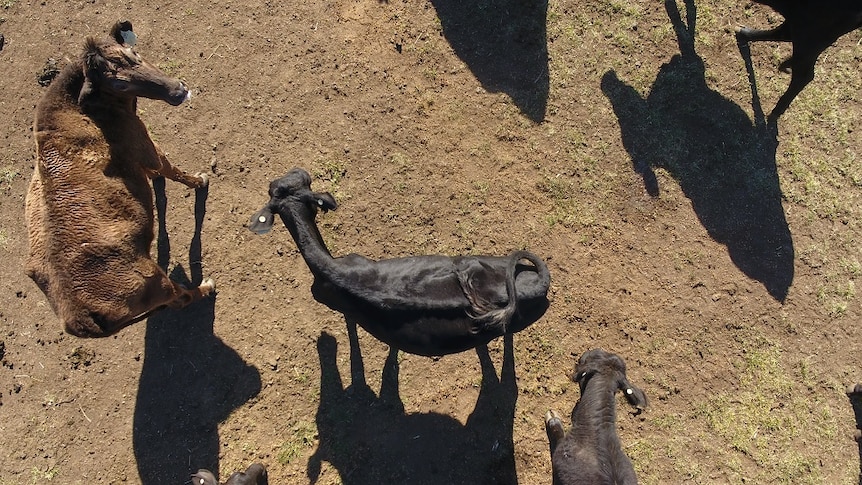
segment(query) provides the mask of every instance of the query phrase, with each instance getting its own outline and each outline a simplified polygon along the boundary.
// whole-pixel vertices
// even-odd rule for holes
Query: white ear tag
[[[323,206],[324,203],[322,199],[317,199],[317,203],[319,206]]]
[[[631,388],[627,388],[625,392],[627,393],[625,394],[631,395],[633,394],[633,390]]]
[[[265,216],[261,215],[260,217],[259,215],[258,221],[262,223],[266,222],[267,218]]]
[[[137,36],[133,31],[129,30],[124,30],[120,32],[123,39],[124,44],[129,46],[133,46],[136,44]]]

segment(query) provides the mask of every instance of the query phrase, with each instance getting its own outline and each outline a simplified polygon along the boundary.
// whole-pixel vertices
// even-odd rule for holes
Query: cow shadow
[[[545,117],[549,92],[549,72],[546,28],[547,0],[431,0],[441,23],[443,34],[457,55],[468,67],[484,88],[490,92],[503,92],[509,96],[522,113],[537,123],[543,121]]]
[[[501,374],[499,379],[486,346],[477,348],[482,371],[482,383],[474,410],[464,425],[451,416],[438,413],[405,413],[398,389],[398,350],[391,349],[385,363],[379,397],[366,384],[355,324],[347,323],[350,342],[351,384],[345,389],[336,364],[337,340],[325,332],[318,338],[317,347],[321,365],[320,405],[316,417],[319,440],[318,448],[308,462],[308,475],[311,483],[317,483],[323,460],[333,465],[345,485],[354,485],[374,483],[471,485],[486,484],[517,484],[514,456],[513,427],[517,388],[515,381],[513,335],[504,336],[504,352]]]
[[[782,205],[782,197],[776,165],[777,131],[775,124],[766,122],[752,81],[754,121],[735,103],[709,88],[706,82],[704,62],[694,50],[696,12],[694,0],[685,0],[686,18],[684,23],[675,1],[665,0],[665,6],[677,36],[681,52],[661,67],[648,96],[643,97],[631,86],[621,81],[613,70],[606,72],[601,82],[601,90],[611,102],[620,126],[622,141],[631,158],[634,170],[643,177],[645,188],[650,195],[658,198],[660,190],[654,168],[661,168],[674,177],[691,203],[698,218],[713,239],[726,246],[731,260],[747,276],[762,283],[771,296],[782,303],[785,299],[794,276],[794,252],[793,243]],[[753,68],[748,74],[753,81]]]
[[[141,483],[146,485],[187,483],[191,474],[201,468],[219,470],[219,447],[218,424],[229,416],[231,412],[258,394],[261,388],[260,374],[255,367],[245,363],[239,355],[213,334],[216,298],[208,297],[179,310],[167,308],[154,313],[147,321],[144,356],[133,422],[133,444]],[[205,207],[206,193],[205,189],[196,191],[195,216],[195,235],[190,245],[191,279],[179,265],[170,275],[173,280],[190,286],[199,284],[202,280],[200,235]],[[158,263],[164,268],[168,266],[170,252],[164,217],[166,204],[163,179],[155,179],[153,183],[159,222],[158,239]]]

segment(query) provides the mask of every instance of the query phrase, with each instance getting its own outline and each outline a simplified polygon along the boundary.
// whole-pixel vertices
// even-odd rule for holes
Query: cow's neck
[[[106,94],[103,92],[96,90],[86,96],[80,100],[81,111],[92,119],[104,129],[110,129],[119,120],[126,120],[137,119],[136,109],[137,101],[137,97],[119,97]]]
[[[290,213],[290,217],[283,217],[284,222],[296,243],[299,250],[311,272],[317,277],[323,277],[331,281],[338,273],[338,269],[332,256],[325,244],[315,222],[316,209],[303,204],[286,204]]]
[[[84,82],[84,77],[82,69],[82,64],[78,62],[70,65],[63,69],[60,73],[52,82],[46,94],[38,104],[36,119],[36,132],[58,130],[60,122],[57,117],[61,113],[78,112],[78,98]]]
[[[600,375],[593,375],[586,384],[581,397],[576,406],[574,419],[574,423],[589,423],[589,429],[597,433],[593,438],[598,439],[609,431],[611,435],[615,435],[616,423],[616,385]],[[601,432],[606,427],[612,429]]]

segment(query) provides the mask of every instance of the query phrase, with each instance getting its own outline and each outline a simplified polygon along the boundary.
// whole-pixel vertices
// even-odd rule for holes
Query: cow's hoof
[[[207,296],[214,293],[216,288],[215,285],[214,280],[210,278],[206,278],[199,287],[201,291],[202,296]]]

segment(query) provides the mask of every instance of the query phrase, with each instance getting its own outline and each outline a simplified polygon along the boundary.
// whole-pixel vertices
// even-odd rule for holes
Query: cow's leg
[[[71,298],[63,301],[57,312],[61,317],[67,332],[78,337],[102,337],[109,336],[134,323],[147,318],[152,312],[164,307],[181,308],[212,293],[216,287],[211,279],[207,279],[199,286],[192,289],[187,289],[172,281],[154,261],[148,259],[130,264],[134,275],[130,281],[125,275],[126,283],[136,286],[133,296],[119,300],[111,299],[99,301],[88,299]],[[104,283],[101,288],[108,288]]]
[[[774,29],[768,30],[760,30],[743,27],[739,27],[736,31],[736,35],[737,39],[745,42],[758,41],[773,41],[790,42],[792,39],[791,30],[787,22],[781,23],[781,25]]]
[[[564,438],[565,434],[561,418],[557,412],[553,410],[549,410],[545,415],[546,430],[550,447],[550,452],[552,456],[560,441]]]
[[[204,280],[200,286],[188,289],[170,279],[154,261],[148,259],[137,263],[148,267],[135,270],[140,274],[147,274],[142,290],[130,305],[129,309],[132,317],[136,319],[140,317],[162,307],[181,308],[210,294],[215,290],[214,282],[210,279]]]
[[[49,270],[47,266],[48,256],[44,232],[46,227],[45,203],[40,174],[37,167],[31,180],[25,202],[25,217],[28,233],[28,253],[25,264],[26,273],[39,287],[46,295],[53,296],[49,292]]]
[[[769,116],[769,121],[776,121],[788,108],[797,95],[803,90],[803,88],[813,80],[815,72],[815,64],[819,51],[816,53],[809,51],[800,53],[794,50],[793,57],[787,61],[792,73],[790,83],[786,91],[779,99],[775,107]]]
[[[206,174],[200,172],[195,175],[191,175],[180,169],[173,166],[158,146],[156,147],[161,166],[159,169],[150,174],[151,178],[158,176],[163,176],[174,181],[181,183],[191,188],[199,189],[208,186],[208,178]]]
[[[200,285],[192,289],[187,289],[175,282],[171,281],[174,291],[174,298],[166,304],[172,308],[182,308],[193,302],[201,299],[213,293],[215,289],[214,281],[210,278],[206,278]]]

